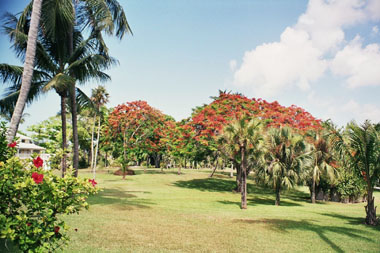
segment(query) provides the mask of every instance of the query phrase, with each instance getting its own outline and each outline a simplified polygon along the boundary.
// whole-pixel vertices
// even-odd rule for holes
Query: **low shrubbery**
[[[43,162],[38,156],[32,160],[21,160],[17,157],[13,157],[16,149],[13,144],[5,145],[7,152],[3,152],[0,158],[7,161],[0,161],[0,236],[5,244],[0,246],[0,248],[6,248],[10,245],[24,252],[30,251],[34,252],[53,251],[62,246],[68,238],[66,234],[67,228],[62,218],[62,214],[70,214],[77,213],[83,208],[89,208],[86,200],[89,195],[97,192],[96,183],[94,180],[84,179],[77,178],[68,174],[63,178],[55,175],[50,171],[43,171],[42,166]],[[0,146],[4,149],[4,142],[1,140],[5,133],[3,130],[0,140]]]

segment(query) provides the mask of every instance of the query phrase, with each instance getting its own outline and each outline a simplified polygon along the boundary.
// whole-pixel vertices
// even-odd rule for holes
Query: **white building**
[[[19,158],[24,159],[31,158],[32,154],[37,154],[44,162],[44,169],[48,169],[49,168],[48,163],[48,159],[50,158],[50,154],[46,154],[45,152],[45,148],[39,146],[34,144],[31,138],[17,133],[16,137],[18,138],[17,143],[17,152],[16,156],[21,157]]]

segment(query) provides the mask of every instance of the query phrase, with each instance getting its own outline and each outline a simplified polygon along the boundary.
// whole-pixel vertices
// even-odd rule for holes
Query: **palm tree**
[[[33,3],[29,32],[28,35],[28,40],[26,49],[26,53],[23,72],[22,77],[22,83],[19,96],[12,116],[7,138],[9,143],[13,140],[16,134],[25,106],[30,88],[32,80],[34,66],[36,47],[37,38],[38,34],[38,29],[41,12],[42,0],[34,0]]]
[[[91,167],[93,171],[93,176],[95,179],[95,173],[97,161],[97,155],[99,146],[101,121],[101,115],[100,108],[109,101],[109,94],[106,90],[104,86],[98,86],[98,87],[92,90],[92,94],[91,98],[92,102],[94,105],[94,119],[92,131],[91,149],[92,155],[91,163]],[[97,137],[95,147],[95,154],[94,151],[94,146],[93,142],[95,126],[96,122],[96,118],[99,113],[98,125],[97,130]]]
[[[338,151],[342,159],[348,158],[348,161],[351,169],[355,171],[358,175],[364,179],[367,185],[367,206],[365,206],[366,216],[365,223],[369,225],[377,225],[378,221],[376,217],[376,208],[374,205],[374,198],[373,194],[374,186],[380,175],[380,131],[378,130],[367,120],[360,126],[354,122],[348,123],[346,130],[342,134],[338,131],[332,131],[332,141],[336,150]]]
[[[269,165],[267,169],[268,178],[266,182],[275,189],[276,197],[275,205],[280,205],[280,193],[283,188],[293,188],[298,182],[300,178],[300,172],[303,167],[306,156],[306,146],[302,136],[294,133],[287,127],[283,127],[279,128],[273,128],[269,130],[266,138],[267,154],[267,160]]]
[[[127,33],[132,33],[128,23],[123,9],[117,0],[80,0],[76,1],[68,0],[45,0],[42,8],[41,25],[44,30],[44,34],[50,37],[59,38],[66,40],[67,50],[67,55],[73,55],[75,44],[75,31],[77,30],[92,34],[97,40],[98,48],[104,55],[108,55],[108,49],[103,39],[102,31],[109,35],[114,35],[120,39]],[[73,134],[73,166],[75,170],[75,175],[78,175],[79,150],[76,102],[75,96],[76,92],[76,80],[74,75],[70,75],[71,79],[69,90],[69,94],[71,99]],[[21,16],[21,20],[26,20],[31,14],[32,1],[25,9]],[[56,17],[60,18],[57,21]]]
[[[329,133],[325,130],[316,130],[314,131],[309,131],[307,134],[308,139],[311,143],[311,155],[312,159],[310,168],[311,168],[310,172],[312,180],[311,191],[311,202],[314,203],[316,202],[316,186],[319,182],[321,174],[325,173],[333,180],[335,173],[335,169],[329,164],[334,162],[332,152],[331,142],[329,142],[328,137]]]
[[[262,144],[263,140],[262,133],[263,126],[261,120],[254,118],[250,120],[244,116],[243,118],[234,121],[230,124],[225,127],[223,131],[223,134],[219,137],[218,142],[221,145],[225,147],[220,150],[225,153],[228,158],[234,162],[239,165],[241,173],[241,208],[246,210],[247,206],[247,178],[248,162],[249,156],[258,151],[262,148]]]
[[[32,80],[31,90],[26,102],[30,103],[44,93],[51,89],[55,90],[61,98],[62,140],[62,150],[67,149],[66,126],[66,101],[70,92],[69,88],[74,78],[81,82],[85,82],[92,78],[102,81],[106,81],[111,78],[101,70],[107,69],[117,61],[105,55],[98,53],[99,47],[96,36],[91,35],[88,39],[84,40],[80,32],[75,30],[75,40],[74,51],[72,55],[67,55],[67,45],[64,41],[54,40],[50,37],[46,36],[41,32],[38,38],[36,57],[36,65]],[[3,111],[12,110],[20,91],[20,76],[22,73],[22,67],[5,64],[0,64],[0,77],[5,82],[10,82],[11,86],[7,90],[4,98],[0,99],[0,107]],[[25,51],[27,38],[26,33],[28,29],[27,24],[22,25],[20,19],[13,15],[8,14],[6,24],[3,28],[14,43],[14,47],[17,55],[22,56]],[[65,157],[63,157],[62,166],[62,174],[64,174],[66,166],[65,161]],[[85,97],[84,93],[77,89],[75,95],[79,95]],[[23,30],[18,29],[22,26]]]

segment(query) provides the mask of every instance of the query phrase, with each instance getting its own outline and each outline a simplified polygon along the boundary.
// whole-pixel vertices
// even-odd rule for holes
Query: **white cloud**
[[[372,29],[372,34],[374,35],[378,34],[379,30],[378,26],[374,26]]]
[[[245,52],[241,65],[236,70],[234,74],[234,85],[249,87],[259,96],[271,96],[279,93],[285,89],[296,86],[304,90],[308,89],[312,83],[322,77],[328,68],[332,56],[334,60],[332,73],[347,77],[348,86],[353,87],[378,84],[374,80],[379,78],[370,64],[377,63],[378,44],[372,44],[363,48],[361,44],[350,43],[346,46],[344,30],[348,27],[361,23],[380,19],[380,0],[310,0],[306,12],[299,17],[297,24],[291,27],[287,27],[281,35],[280,41],[262,44],[251,50]],[[372,57],[370,53],[376,53]],[[360,57],[362,53],[366,54]]]
[[[236,70],[237,62],[236,60],[231,60],[229,63],[230,69],[231,71],[235,71]]]
[[[362,104],[353,99],[348,100],[344,101],[344,99],[335,98],[323,96],[324,97],[319,97],[312,91],[307,98],[310,107],[314,107],[314,111],[319,111],[319,115],[323,120],[332,119],[336,123],[341,126],[343,126],[350,121],[354,120],[358,123],[362,123],[368,119],[375,123],[380,122],[380,107],[374,104],[364,103]]]
[[[353,88],[364,86],[380,86],[380,72],[379,68],[380,64],[380,44],[370,44],[364,47],[363,48],[362,43],[360,37],[356,35],[356,38],[347,45],[340,51],[337,53],[331,63],[331,69],[334,74],[342,76],[347,77],[347,83],[348,87]]]
[[[296,84],[302,89],[309,89],[309,81],[315,81],[325,70],[327,65],[325,61],[321,59],[323,53],[313,46],[307,33],[301,30],[297,30],[288,27],[282,34],[280,42],[264,44],[251,51],[245,53],[242,65],[235,73],[234,77],[235,83],[242,86],[255,84],[254,90],[261,95],[268,96],[275,94],[287,86]]]

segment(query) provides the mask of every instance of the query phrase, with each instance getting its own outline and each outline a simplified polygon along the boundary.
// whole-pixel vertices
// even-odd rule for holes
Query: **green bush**
[[[86,200],[89,195],[97,192],[96,182],[93,180],[77,178],[71,175],[67,175],[63,178],[56,176],[50,171],[44,171],[42,168],[42,160],[38,157],[34,159],[32,164],[30,159],[26,160],[21,160],[17,157],[12,157],[5,162],[0,162],[0,235],[1,241],[13,247],[24,252],[38,252],[53,251],[63,245],[68,239],[66,234],[67,228],[64,221],[62,220],[63,214],[70,214],[77,213],[83,208],[89,208]],[[6,146],[9,149],[15,154],[15,148]],[[0,249],[4,249],[4,245],[0,245]],[[5,145],[0,142],[0,146]]]
[[[362,182],[365,181],[361,179],[357,176],[352,173],[342,170],[340,176],[338,179],[338,182],[336,186],[337,192],[341,195],[342,199],[353,199],[353,200],[357,199],[365,194],[365,184]]]

